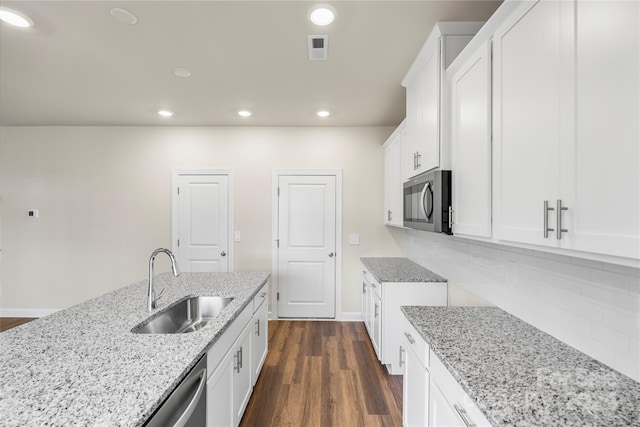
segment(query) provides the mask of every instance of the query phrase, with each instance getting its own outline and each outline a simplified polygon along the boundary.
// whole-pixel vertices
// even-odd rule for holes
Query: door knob
[[[224,251],[222,251],[220,255],[223,257],[226,256],[226,252]]]
[[[329,254],[329,257],[333,257],[334,255],[333,251],[332,253],[331,251]]]

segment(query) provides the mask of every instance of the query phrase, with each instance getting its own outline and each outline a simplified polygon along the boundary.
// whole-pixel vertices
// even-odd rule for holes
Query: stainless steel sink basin
[[[232,297],[208,296],[198,296],[187,298],[163,312],[149,322],[138,326],[132,329],[132,333],[151,334],[176,334],[194,332],[204,327],[220,313],[233,299]]]

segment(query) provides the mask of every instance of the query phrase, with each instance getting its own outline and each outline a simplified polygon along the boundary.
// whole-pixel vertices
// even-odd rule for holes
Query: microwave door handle
[[[424,187],[421,193],[420,203],[420,207],[425,215],[425,219],[427,220],[429,219],[429,215],[428,215],[425,203],[425,199],[426,193],[429,187],[430,187],[430,183],[428,182],[427,182]]]
[[[420,197],[420,207],[421,207],[424,214],[426,220],[429,221],[429,219],[433,213],[433,191],[431,187],[432,187],[430,182],[427,182],[427,183],[422,190],[422,194]],[[431,211],[427,211],[427,205],[425,202],[425,198],[427,194],[427,191],[429,191],[429,196],[432,198],[431,203]]]

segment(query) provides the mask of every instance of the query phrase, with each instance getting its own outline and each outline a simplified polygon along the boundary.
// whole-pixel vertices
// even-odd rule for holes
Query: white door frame
[[[270,314],[270,319],[279,319],[277,295],[279,282],[278,273],[278,248],[277,244],[278,234],[278,212],[279,204],[277,191],[279,182],[279,177],[287,175],[310,176],[335,176],[336,180],[336,242],[335,297],[335,321],[341,321],[343,316],[342,309],[342,251],[343,247],[342,240],[342,213],[343,209],[342,196],[343,191],[342,178],[342,170],[338,169],[273,169],[272,174],[272,272],[271,276],[272,288],[272,292],[270,292],[272,310]]]
[[[229,196],[228,215],[229,221],[228,244],[228,252],[229,272],[235,271],[234,253],[235,255],[234,240],[234,190],[233,169],[174,169],[172,173],[172,240],[171,249],[176,255],[180,249],[177,245],[177,239],[179,228],[179,214],[178,191],[179,175],[227,175],[229,184]]]

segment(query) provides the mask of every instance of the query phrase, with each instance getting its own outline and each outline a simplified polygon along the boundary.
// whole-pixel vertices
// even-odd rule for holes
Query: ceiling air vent
[[[308,35],[308,48],[309,60],[327,60],[328,37],[327,35]]]

